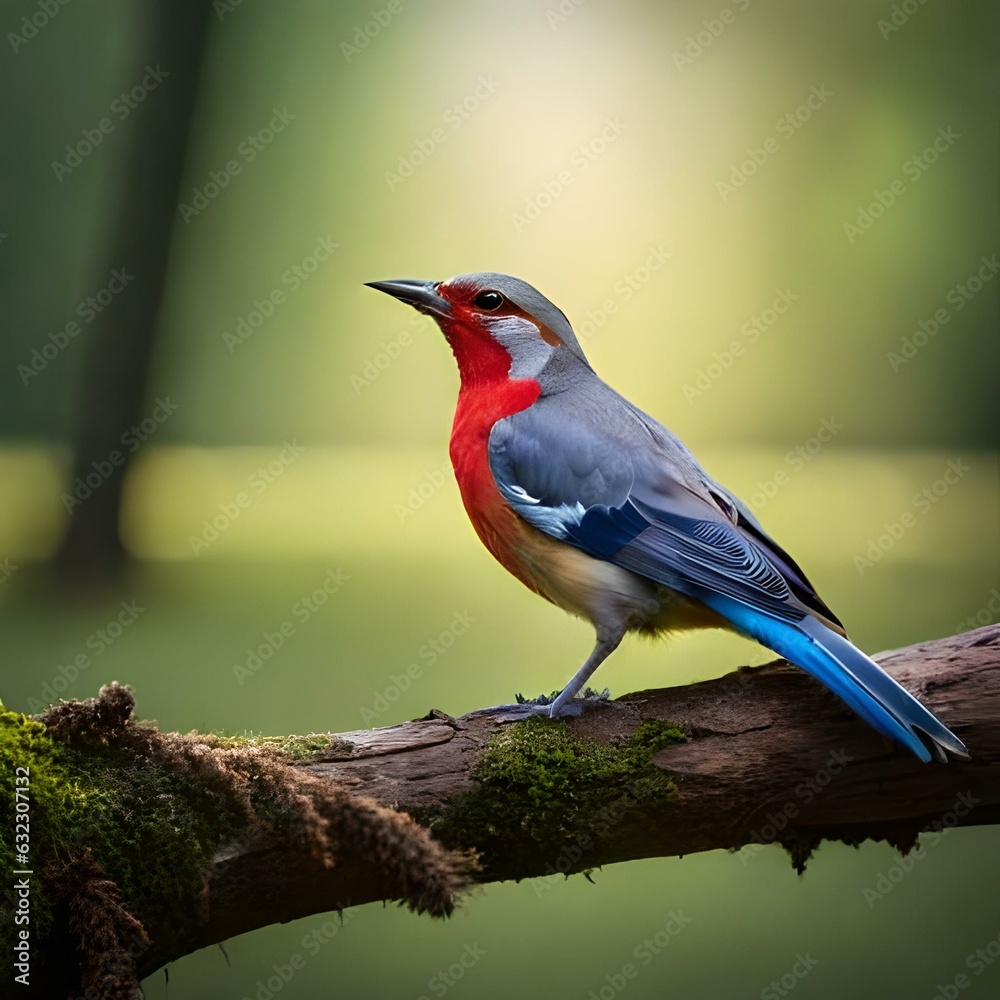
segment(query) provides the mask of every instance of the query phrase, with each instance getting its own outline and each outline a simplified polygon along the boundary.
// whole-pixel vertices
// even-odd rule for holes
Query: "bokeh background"
[[[435,707],[454,713],[561,686],[590,648],[588,629],[534,598],[488,558],[465,520],[445,449],[458,375],[434,326],[361,283],[490,269],[532,281],[570,316],[598,373],[681,435],[715,476],[749,500],[867,650],[876,651],[998,620],[998,525],[997,12],[987,3],[624,2],[221,2],[212,4],[156,322],[113,334],[145,288],[140,262],[121,258],[121,233],[146,225],[125,192],[138,148],[168,161],[149,128],[183,105],[181,75],[163,57],[151,5],[76,0],[43,17],[39,3],[10,0],[3,6],[3,205],[0,217],[0,649],[4,703],[31,712],[54,696],[87,697],[112,677],[134,685],[140,713],[167,728],[275,733],[346,730],[407,720]],[[825,846],[800,879],[780,849],[617,864],[585,879],[488,886],[445,925],[376,905],[260,930],[170,966],[170,997],[252,997],[293,953],[308,957],[282,997],[443,996],[439,974],[477,946],[481,958],[447,991],[457,997],[600,997],[640,945],[680,912],[692,921],[626,985],[629,997],[767,997],[804,955],[816,962],[793,986],[799,997],[933,997],[964,971],[977,998],[1000,990],[1000,961],[973,975],[965,959],[1000,936],[996,830],[976,827],[939,838],[884,899],[866,895],[899,860],[888,845]],[[702,679],[768,656],[739,638],[704,634],[661,644],[628,643],[595,678],[615,692]],[[85,446],[133,398],[128,468],[73,505],[74,477],[108,457]],[[137,275],[54,353],[50,345],[118,270]],[[249,653],[286,620],[296,632],[248,677]],[[344,582],[305,619],[293,609],[333,574]],[[106,117],[113,127],[73,166],[73,149]],[[85,519],[111,496],[115,531]],[[136,86],[144,92],[124,118],[113,102]],[[422,674],[405,692],[392,684],[414,662]],[[168,996],[162,973],[145,983],[148,997]],[[132,342],[145,344],[147,364],[128,365]],[[324,945],[313,954],[302,942],[325,925]]]

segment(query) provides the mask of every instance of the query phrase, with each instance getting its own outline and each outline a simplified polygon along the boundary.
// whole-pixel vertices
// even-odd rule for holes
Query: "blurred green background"
[[[713,475],[749,500],[867,650],[876,651],[994,621],[998,618],[997,323],[997,12],[985,3],[626,2],[216,2],[180,198],[174,233],[144,412],[154,422],[125,479],[120,535],[132,560],[109,586],[54,589],[51,562],[67,530],[73,442],[82,415],[107,404],[86,389],[87,326],[35,376],[21,370],[106,282],[129,147],[152,102],[172,100],[169,75],[68,174],[52,168],[146,71],[143,6],[94,0],[69,4],[4,56],[0,318],[0,649],[4,703],[31,712],[53,696],[86,697],[112,677],[134,685],[140,713],[168,728],[289,733],[388,725],[438,707],[452,714],[562,685],[590,649],[589,629],[539,601],[490,561],[467,524],[447,461],[446,442],[458,377],[437,329],[361,282],[498,269],[526,278],[569,314],[598,373],[684,438]],[[932,996],[964,971],[980,997],[1000,990],[1000,961],[972,975],[965,958],[1000,935],[995,829],[952,831],[885,898],[870,906],[864,894],[898,859],[887,845],[825,846],[799,879],[780,850],[624,863],[585,879],[488,886],[445,925],[376,906],[361,907],[312,955],[303,938],[336,919],[321,915],[233,940],[170,966],[170,997],[251,997],[297,951],[308,958],[281,997],[443,996],[439,974],[477,945],[486,954],[447,991],[467,998],[600,996],[644,941],[680,912],[692,922],[626,986],[629,997],[761,997],[807,953],[818,963],[793,987],[800,998]],[[614,693],[710,677],[768,654],[734,637],[706,634],[655,645],[630,641],[596,677]],[[262,668],[245,676],[249,651],[287,620],[296,631]],[[381,698],[413,661],[423,675],[383,712]],[[2,29],[17,34],[38,3],[7,2]],[[308,616],[300,609],[332,571],[345,582]],[[442,655],[432,646],[459,613],[475,620]],[[143,609],[111,642],[100,635],[126,602]],[[240,168],[212,198],[208,184],[234,159]],[[148,997],[168,996],[161,974],[146,982]],[[282,130],[246,146],[277,114]],[[244,491],[252,500],[234,520],[225,513]]]

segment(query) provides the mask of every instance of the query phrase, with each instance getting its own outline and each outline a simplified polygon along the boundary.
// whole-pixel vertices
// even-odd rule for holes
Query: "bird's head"
[[[444,281],[398,280],[370,282],[368,286],[389,294],[434,318],[454,351],[464,386],[499,379],[537,378],[558,350],[567,352],[586,364],[586,359],[567,318],[557,307],[526,282],[508,275],[490,272],[479,272],[459,275]]]

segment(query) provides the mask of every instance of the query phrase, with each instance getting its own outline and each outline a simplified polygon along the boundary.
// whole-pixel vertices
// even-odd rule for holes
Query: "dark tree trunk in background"
[[[168,74],[147,97],[134,120],[135,129],[107,258],[95,261],[95,273],[104,283],[115,268],[133,277],[108,309],[98,315],[88,336],[88,348],[79,396],[72,484],[94,472],[94,461],[111,473],[71,514],[69,529],[57,557],[58,570],[71,583],[113,578],[120,571],[126,556],[118,531],[124,479],[133,456],[122,442],[122,435],[148,415],[147,384],[166,281],[171,234],[176,214],[185,157],[189,146],[201,64],[210,25],[211,3],[206,0],[157,0],[148,7],[144,41],[136,49],[132,87],[147,75],[147,64]],[[124,457],[124,463],[115,467],[107,458],[116,450]]]

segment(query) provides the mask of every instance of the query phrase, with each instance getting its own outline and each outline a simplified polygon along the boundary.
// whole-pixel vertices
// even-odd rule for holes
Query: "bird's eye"
[[[498,292],[493,290],[487,290],[479,294],[474,301],[476,306],[482,309],[492,311],[497,309],[502,305],[504,300],[502,295]]]

